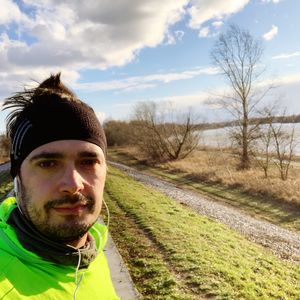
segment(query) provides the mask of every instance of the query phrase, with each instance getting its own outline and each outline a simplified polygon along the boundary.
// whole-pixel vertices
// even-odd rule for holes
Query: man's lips
[[[53,207],[54,210],[60,213],[67,214],[77,214],[81,212],[86,209],[87,206],[88,205],[79,203],[80,204],[68,205],[64,205]]]

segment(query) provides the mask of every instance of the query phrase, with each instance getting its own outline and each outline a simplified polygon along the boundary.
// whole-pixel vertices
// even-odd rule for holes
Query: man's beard
[[[79,215],[68,215],[64,216],[64,220],[57,224],[52,224],[50,210],[60,205],[74,205],[77,203],[86,203],[85,208],[85,214],[93,214],[95,210],[95,201],[93,198],[84,196],[80,194],[69,196],[65,196],[61,198],[48,201],[42,208],[38,209],[30,202],[30,197],[22,183],[21,184],[21,190],[19,194],[21,207],[23,212],[27,218],[36,228],[39,231],[47,238],[57,242],[66,243],[80,239],[94,224],[97,220],[97,217],[91,222],[84,221]],[[44,216],[43,220],[40,216]]]

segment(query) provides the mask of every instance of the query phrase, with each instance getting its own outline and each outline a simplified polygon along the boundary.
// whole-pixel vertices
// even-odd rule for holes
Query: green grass
[[[132,166],[141,171],[147,172],[158,177],[173,183],[180,187],[195,191],[207,196],[214,200],[236,208],[258,219],[266,220],[272,223],[300,233],[300,213],[299,204],[298,206],[292,203],[285,203],[269,197],[265,197],[248,193],[237,188],[229,187],[219,184],[215,184],[203,182],[185,173],[178,172],[178,170],[172,171],[159,168],[160,167],[155,168],[144,165],[135,159],[112,149],[109,152],[109,159]]]
[[[218,223],[197,214],[160,193],[130,179],[122,172],[110,167],[106,187],[105,197],[111,212],[111,222],[110,231],[117,246],[129,269],[137,288],[145,299],[300,299],[300,267],[279,259],[263,248],[249,241],[237,233]]]

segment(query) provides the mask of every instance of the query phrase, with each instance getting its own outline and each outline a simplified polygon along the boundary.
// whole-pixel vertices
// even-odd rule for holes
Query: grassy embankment
[[[129,165],[133,166],[145,172],[148,172],[159,177],[172,182],[184,188],[191,189],[223,203],[235,207],[256,218],[266,220],[289,229],[300,232],[300,165],[293,165],[290,170],[290,175],[287,181],[282,181],[279,177],[277,167],[271,166],[269,172],[269,177],[265,178],[262,170],[256,163],[250,171],[238,171],[236,167],[238,163],[237,158],[230,153],[214,149],[197,151],[192,155],[183,160],[176,161],[166,164],[158,164],[154,167],[149,167],[143,163],[143,159],[135,149],[129,148],[118,148],[109,150],[109,155],[110,159]]]
[[[128,267],[137,288],[142,295],[142,299],[278,299],[300,299],[300,270],[299,265],[280,260],[265,249],[249,241],[244,237],[222,225],[196,213],[154,190],[146,187],[130,178],[116,168],[110,167],[107,181],[105,197],[111,213],[110,231],[117,246]]]

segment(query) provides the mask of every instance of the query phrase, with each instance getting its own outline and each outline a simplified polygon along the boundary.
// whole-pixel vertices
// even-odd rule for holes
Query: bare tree
[[[263,169],[265,178],[268,178],[268,173],[270,165],[272,161],[272,150],[274,154],[273,135],[272,126],[276,119],[276,112],[278,104],[274,103],[271,107],[269,106],[262,109],[260,113],[260,120],[261,120],[258,132],[258,138],[256,139],[256,143],[251,154],[256,160],[259,166]]]
[[[260,111],[260,116],[259,137],[256,141],[255,150],[252,154],[256,159],[258,164],[263,168],[265,176],[267,179],[269,167],[271,163],[275,164],[278,168],[280,172],[280,178],[283,180],[287,180],[289,171],[297,144],[297,139],[295,133],[295,121],[298,116],[286,116],[286,109],[280,108],[279,102],[273,102],[271,106],[266,107]],[[289,123],[290,127],[287,127]]]
[[[272,123],[268,123],[263,130],[260,130],[260,136],[259,141],[260,141],[262,145],[263,151],[254,154],[258,163],[261,167],[263,169],[265,178],[268,178],[268,173],[271,160],[271,152],[272,132]],[[264,155],[260,156],[261,153]]]
[[[237,143],[241,150],[241,154],[240,169],[246,169],[250,167],[250,144],[257,136],[257,125],[250,124],[250,120],[255,112],[258,104],[266,94],[270,87],[263,90],[258,88],[258,80],[262,72],[259,66],[263,51],[262,46],[260,41],[253,38],[249,31],[241,29],[235,25],[231,25],[227,32],[220,35],[211,51],[211,57],[213,64],[220,68],[223,74],[228,80],[231,91],[230,93],[219,98],[219,103],[233,116],[237,126],[232,127],[231,136]]]
[[[154,102],[140,102],[134,107],[135,130],[134,132],[136,143],[141,149],[145,153],[154,161],[167,161],[185,158],[188,155],[198,146],[200,135],[191,110],[190,110],[185,113],[180,113],[174,109],[170,103],[160,104],[160,105]]]
[[[106,136],[108,146],[121,146],[130,145],[133,143],[132,136],[132,126],[130,122],[115,120],[109,120],[104,123],[104,128]]]
[[[293,124],[289,131],[284,128],[282,123],[278,123],[276,124],[272,123],[271,128],[274,141],[275,148],[276,154],[276,159],[274,159],[274,164],[278,167],[280,174],[280,178],[283,180],[287,180],[291,163],[293,158],[296,145],[295,129],[295,125]]]

